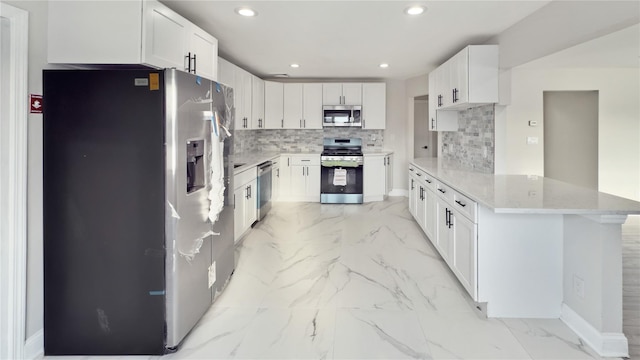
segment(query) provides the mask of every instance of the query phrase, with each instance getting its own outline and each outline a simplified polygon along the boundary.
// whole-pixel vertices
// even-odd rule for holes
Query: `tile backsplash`
[[[259,152],[272,152],[276,151],[285,152],[321,152],[323,147],[323,138],[330,137],[362,138],[363,144],[363,150],[378,150],[383,149],[383,130],[366,130],[355,128],[327,128],[314,130],[304,129],[246,130],[234,131],[234,150],[235,154],[243,154]]]
[[[495,145],[495,113],[494,105],[485,105],[464,110],[458,113],[458,132],[442,132],[442,155],[444,159],[456,161],[464,166],[479,172],[488,173],[494,173]]]

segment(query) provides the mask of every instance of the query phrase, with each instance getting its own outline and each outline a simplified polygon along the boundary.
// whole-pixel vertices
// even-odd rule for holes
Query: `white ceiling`
[[[455,1],[420,1],[428,8],[425,13],[416,17],[405,16],[404,9],[417,2],[400,0],[392,1],[254,1],[160,0],[165,4],[219,39],[219,55],[262,78],[270,78],[277,74],[287,74],[293,78],[313,79],[366,78],[370,79],[393,78],[403,79],[427,73],[467,45],[483,43],[544,6],[550,0],[518,1]],[[247,18],[237,15],[233,10],[245,4],[258,11],[258,17]],[[378,68],[383,61],[391,66],[386,69]],[[294,62],[300,64],[300,68],[294,69],[288,66]]]
[[[613,67],[620,68],[636,68],[640,67],[640,23],[577,45],[522,65],[520,67],[533,68],[607,68]]]

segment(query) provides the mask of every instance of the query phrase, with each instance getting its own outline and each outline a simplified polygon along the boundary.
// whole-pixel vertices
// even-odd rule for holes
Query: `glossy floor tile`
[[[360,205],[329,205],[298,203],[275,203],[270,213],[238,245],[238,264],[230,283],[203,318],[188,336],[177,353],[166,356],[162,359],[599,359],[591,350],[559,320],[519,319],[487,319],[479,312],[408,212],[406,198],[391,198],[387,201]]]

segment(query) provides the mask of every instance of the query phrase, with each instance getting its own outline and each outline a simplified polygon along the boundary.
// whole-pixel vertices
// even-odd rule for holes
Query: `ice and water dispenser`
[[[205,187],[204,140],[192,140],[187,142],[186,146],[187,182],[187,193],[191,193]]]

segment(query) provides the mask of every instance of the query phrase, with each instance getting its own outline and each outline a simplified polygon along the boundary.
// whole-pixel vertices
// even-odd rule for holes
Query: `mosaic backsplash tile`
[[[479,172],[486,173],[494,173],[495,145],[495,117],[494,104],[471,108],[459,112],[458,132],[442,132],[442,155],[444,159],[452,160],[458,162],[464,166]]]
[[[243,154],[259,152],[271,152],[275,151],[286,152],[321,152],[323,147],[323,138],[328,137],[350,137],[362,138],[363,144],[363,149],[370,150],[379,150],[383,149],[384,140],[383,138],[384,130],[364,130],[356,128],[328,128],[319,130],[297,129],[287,129],[265,130],[267,129],[234,131],[234,150],[235,154]]]

